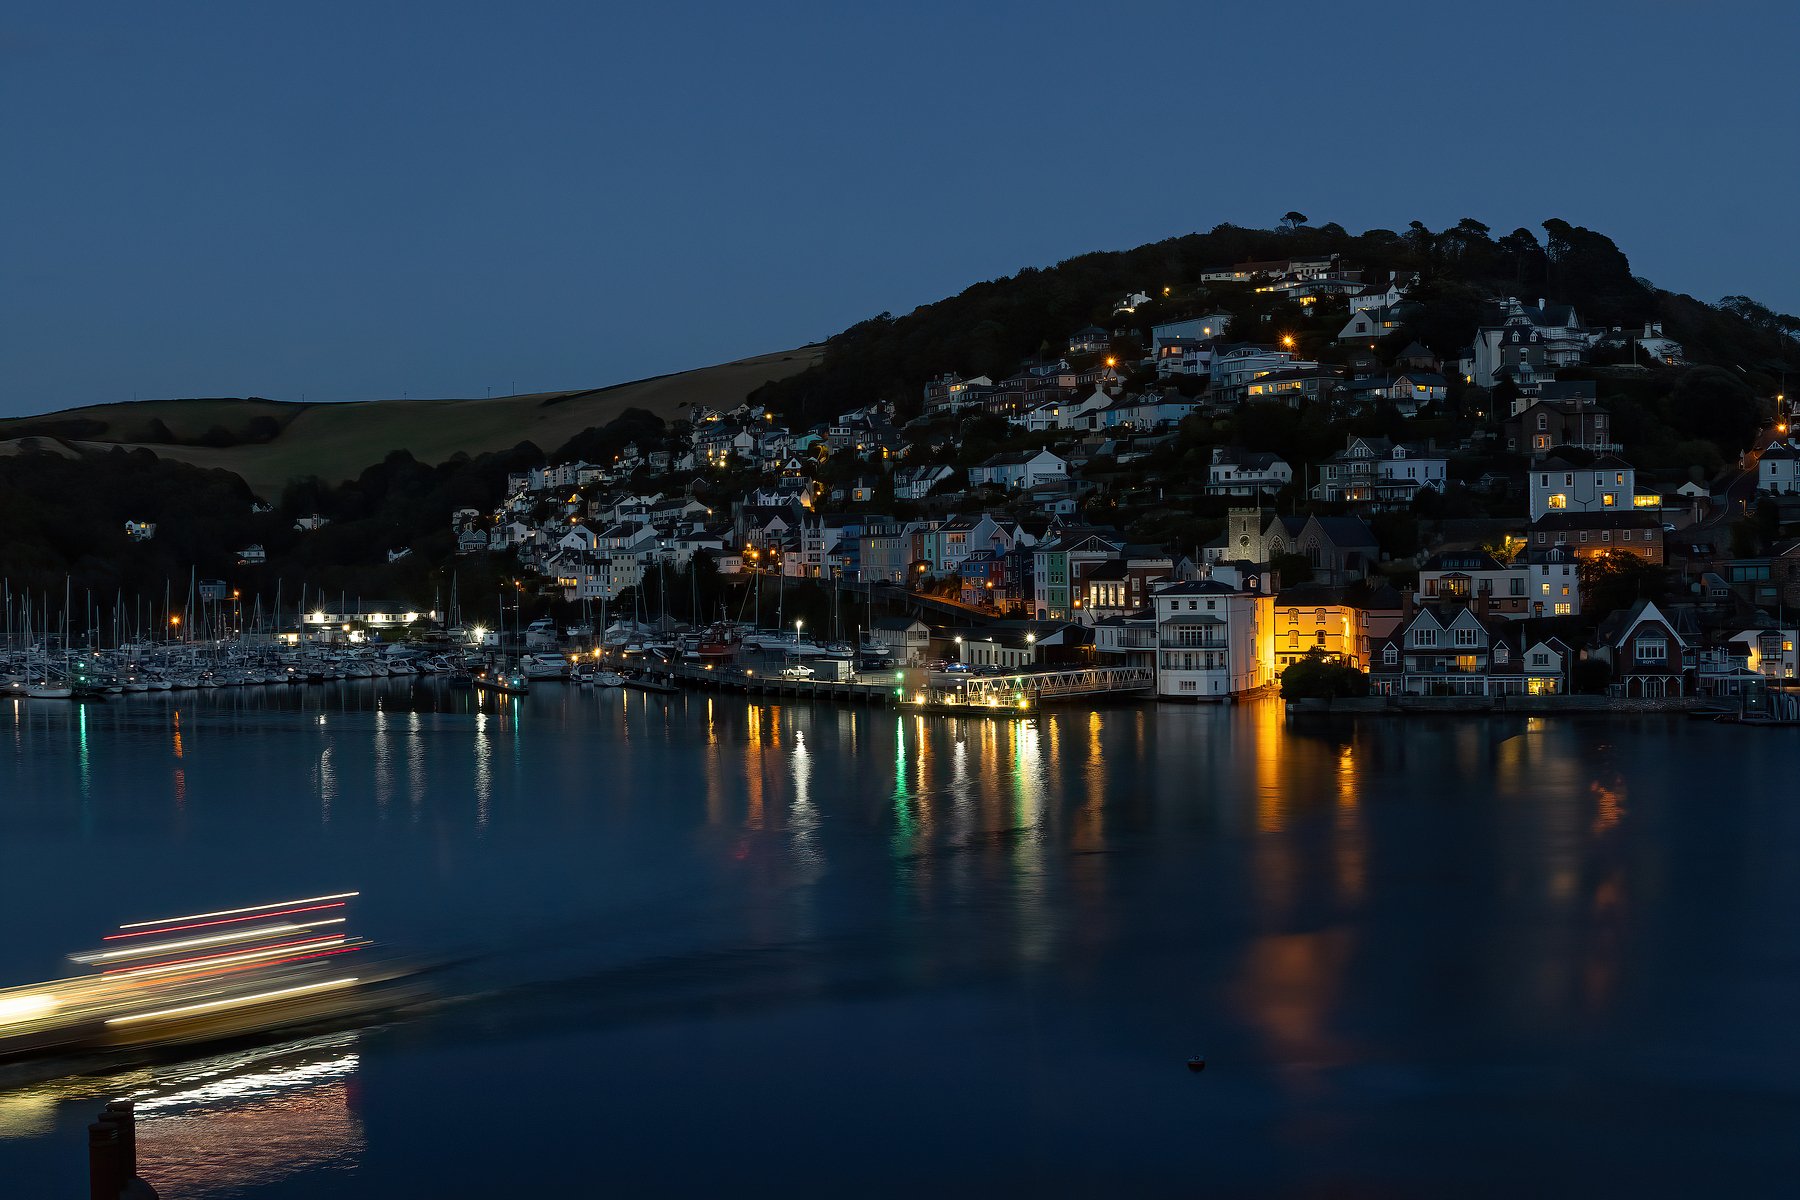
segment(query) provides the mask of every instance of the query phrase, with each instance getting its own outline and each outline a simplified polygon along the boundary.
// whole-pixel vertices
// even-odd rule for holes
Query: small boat
[[[641,675],[620,677],[622,686],[653,693],[664,694],[676,694],[681,690],[674,685]]]
[[[600,671],[593,674],[592,681],[595,686],[606,688],[616,688],[624,686],[626,679],[621,675],[612,671]]]
[[[559,681],[565,679],[569,670],[569,662],[563,654],[551,653],[525,654],[520,661],[520,673],[525,679],[533,681]]]
[[[528,693],[530,682],[521,674],[496,671],[482,671],[473,677],[472,684],[476,689],[510,695],[524,695]]]
[[[73,695],[73,688],[69,685],[51,683],[47,682],[28,683],[23,686],[23,693],[27,698],[40,699],[70,699]]]

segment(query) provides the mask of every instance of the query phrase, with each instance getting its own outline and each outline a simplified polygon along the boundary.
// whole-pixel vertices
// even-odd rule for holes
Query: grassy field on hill
[[[234,472],[261,495],[273,499],[290,479],[315,476],[333,483],[352,478],[393,451],[402,448],[424,463],[439,463],[460,452],[474,455],[531,441],[548,453],[587,428],[606,424],[628,408],[644,409],[671,421],[684,417],[693,405],[732,408],[763,383],[794,375],[819,360],[817,347],[759,356],[720,365],[595,389],[466,400],[393,400],[332,404],[298,404],[256,399],[165,400],[95,406],[0,422],[0,454],[19,452],[23,443],[53,438],[82,451],[142,446],[164,458]],[[223,446],[183,444],[217,429],[241,438],[254,428],[271,435],[268,440]]]

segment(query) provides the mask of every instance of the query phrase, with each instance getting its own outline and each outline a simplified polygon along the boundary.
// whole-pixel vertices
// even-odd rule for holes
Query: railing
[[[962,690],[973,703],[986,703],[990,696],[1002,700],[1030,697],[1043,700],[1094,695],[1127,693],[1152,689],[1155,683],[1155,671],[1145,667],[1096,667],[1047,672],[1035,672],[1012,675],[975,677],[967,680]]]

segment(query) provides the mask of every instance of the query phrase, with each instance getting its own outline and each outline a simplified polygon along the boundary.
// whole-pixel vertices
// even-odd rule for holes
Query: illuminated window
[[[1570,615],[1571,611],[1571,605],[1567,603],[1557,603],[1554,610],[1556,615]]]
[[[1554,509],[1563,509],[1567,507],[1567,498],[1565,494],[1561,493],[1551,494],[1547,499],[1547,507]]]
[[[1603,494],[1602,501],[1603,507],[1614,507],[1616,500],[1615,493],[1608,492]]]

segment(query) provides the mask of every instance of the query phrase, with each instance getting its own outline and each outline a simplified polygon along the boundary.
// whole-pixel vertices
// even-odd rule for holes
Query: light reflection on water
[[[1756,945],[1800,914],[1780,871],[1732,869],[1771,843],[1767,823],[1795,819],[1751,793],[1692,804],[1727,754],[1750,779],[1778,760],[1764,735],[1688,723],[1473,720],[1288,723],[1280,706],[1050,709],[1027,721],[963,720],[693,696],[543,687],[521,701],[387,686],[377,710],[368,687],[247,697],[139,697],[89,709],[10,705],[12,763],[1,763],[0,846],[30,848],[0,880],[0,904],[64,895],[69,905],[0,947],[0,982],[35,978],[83,932],[146,910],[184,911],[315,882],[363,885],[381,939],[426,953],[475,950],[483,985],[507,996],[455,1038],[498,1039],[515,1022],[548,1039],[791,1007],[845,1022],[872,996],[927,1010],[957,997],[1030,995],[1034,1021],[1072,1022],[1077,1045],[1132,1062],[1213,1045],[1237,1062],[1223,1087],[1267,1121],[1245,1143],[1353,1159],[1390,1136],[1368,1088],[1417,1087],[1456,1096],[1500,1061],[1642,1070],[1646,1038],[1686,1063],[1701,1052],[1749,1076],[1795,1066],[1792,1054],[1739,1055],[1747,1030],[1715,1016],[1734,1001],[1757,1014],[1770,987]],[[983,1067],[955,1028],[901,1023],[899,1036],[998,1113],[1018,1083]],[[327,1081],[282,1118],[373,1155],[341,1081]],[[217,1098],[201,1096],[180,1154],[218,1168],[204,1147],[251,1135],[258,1117],[199,1123]],[[0,1106],[0,1128],[35,1139],[78,1118],[21,1095]],[[1049,1121],[1052,1157],[1099,1113],[1074,1096]],[[572,999],[540,1012],[504,988],[521,979],[562,980]],[[1102,1084],[1093,1101],[1157,1126],[1149,1100]],[[404,1076],[410,1050],[379,1039],[359,1051]],[[441,1054],[454,1039],[427,1021],[412,1035]],[[312,1172],[333,1166],[299,1145],[283,1151]],[[1697,992],[1683,956],[1707,963],[1709,993]],[[470,1094],[461,1100],[494,1121],[499,1100]],[[79,858],[87,887],[70,889],[59,873]],[[695,1122],[726,1102],[688,1095]],[[823,1066],[795,1063],[796,1078],[822,1078]],[[1059,1055],[1034,1040],[1016,1053]],[[386,819],[404,795],[410,820]]]

